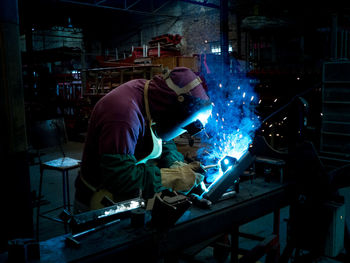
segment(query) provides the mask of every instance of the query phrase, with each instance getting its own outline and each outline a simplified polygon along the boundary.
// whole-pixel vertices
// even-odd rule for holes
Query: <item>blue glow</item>
[[[214,181],[212,183],[208,188],[207,190],[208,192],[211,188],[212,187],[216,184],[216,182],[220,180],[220,179],[224,174],[224,172],[221,171],[221,168],[220,171],[216,173],[216,177]],[[231,166],[229,166],[227,170],[226,169],[225,173],[231,170],[233,167]]]
[[[209,74],[205,76],[208,87],[208,94],[212,102],[212,112],[205,127],[205,133],[200,133],[201,141],[207,146],[202,148],[198,151],[198,156],[203,164],[206,165],[219,163],[224,157],[229,156],[233,157],[239,160],[242,155],[247,151],[254,137],[255,132],[260,126],[259,116],[255,115],[255,108],[259,101],[259,97],[255,92],[251,80],[241,76],[234,76],[227,70],[221,71],[219,67],[216,71],[212,70],[216,74]],[[222,176],[222,172],[214,169],[207,172],[206,182],[211,183]],[[226,73],[220,74],[217,72],[224,72]]]
[[[226,159],[224,159],[224,164],[228,165],[227,164],[230,162]]]
[[[202,125],[205,126],[208,122],[208,120],[212,112],[212,106],[211,108],[205,111],[198,114],[197,118],[200,122],[201,120]]]
[[[201,187],[204,192],[207,192],[208,190],[204,182],[203,181],[199,184],[201,184]]]

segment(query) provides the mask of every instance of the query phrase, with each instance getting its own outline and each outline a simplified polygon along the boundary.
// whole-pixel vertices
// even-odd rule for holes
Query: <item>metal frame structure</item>
[[[350,120],[339,113],[347,114],[350,102],[348,88],[350,84],[350,79],[348,75],[348,71],[350,68],[350,63],[347,61],[338,60],[340,61],[324,62],[323,66],[322,83],[322,119],[320,143],[320,151],[321,155],[320,158],[329,161],[342,164],[350,163],[350,155],[347,150],[350,146],[350,137],[348,132],[350,131]]]
[[[173,0],[166,0],[158,1],[150,0],[152,1],[140,0],[91,0],[87,1],[79,0],[60,0],[60,2],[65,3],[94,7],[98,8],[102,8],[131,13],[148,16],[158,16],[169,17],[173,18],[178,16],[161,13],[159,11],[170,3],[175,1]],[[211,8],[219,9],[221,5],[207,0],[202,1],[188,0],[179,0],[182,2],[190,3],[190,4],[203,6]],[[158,4],[155,3],[158,2]]]

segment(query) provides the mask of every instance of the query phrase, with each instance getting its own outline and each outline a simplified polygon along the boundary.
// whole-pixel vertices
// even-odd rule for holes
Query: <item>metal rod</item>
[[[90,233],[95,232],[99,230],[103,230],[102,229],[107,227],[113,224],[121,222],[120,221],[120,219],[118,219],[113,221],[112,221],[102,225],[100,225],[94,228],[89,229],[85,231],[72,235],[73,238],[77,238],[82,237]]]
[[[65,210],[67,206],[66,197],[66,182],[65,171],[63,171],[62,174],[62,183],[63,199],[63,206]]]
[[[65,170],[66,182],[66,187],[67,203],[67,209],[70,213],[70,196],[69,181],[69,174],[68,169],[66,172]]]

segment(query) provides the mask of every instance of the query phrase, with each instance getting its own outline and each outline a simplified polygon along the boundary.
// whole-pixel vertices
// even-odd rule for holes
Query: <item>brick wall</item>
[[[194,5],[181,2],[175,2],[163,8],[162,13],[171,13],[180,17],[177,19],[166,19],[158,17],[153,17],[145,19],[142,27],[129,36],[114,36],[113,42],[120,52],[131,52],[131,46],[142,46],[142,44],[148,44],[152,37],[164,34],[179,34],[184,37],[180,45],[182,55],[191,56],[194,54],[206,53],[210,53],[210,43],[217,42],[219,45],[220,39],[220,16],[219,9],[209,8],[198,5]],[[229,19],[229,26],[230,30],[229,35],[230,43],[233,39],[233,47],[236,48],[236,28],[234,15],[230,14]]]

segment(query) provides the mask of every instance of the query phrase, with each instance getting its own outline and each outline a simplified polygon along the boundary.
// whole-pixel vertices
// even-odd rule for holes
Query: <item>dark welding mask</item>
[[[165,141],[168,141],[186,132],[193,136],[203,130],[206,123],[212,111],[212,105],[210,100],[205,100],[191,95],[190,91],[202,83],[201,79],[198,76],[183,87],[180,87],[175,84],[169,76],[167,72],[163,77],[168,87],[174,91],[177,95],[170,104],[168,109],[163,112],[156,112],[151,114],[155,123],[152,127],[157,136],[161,138]]]

